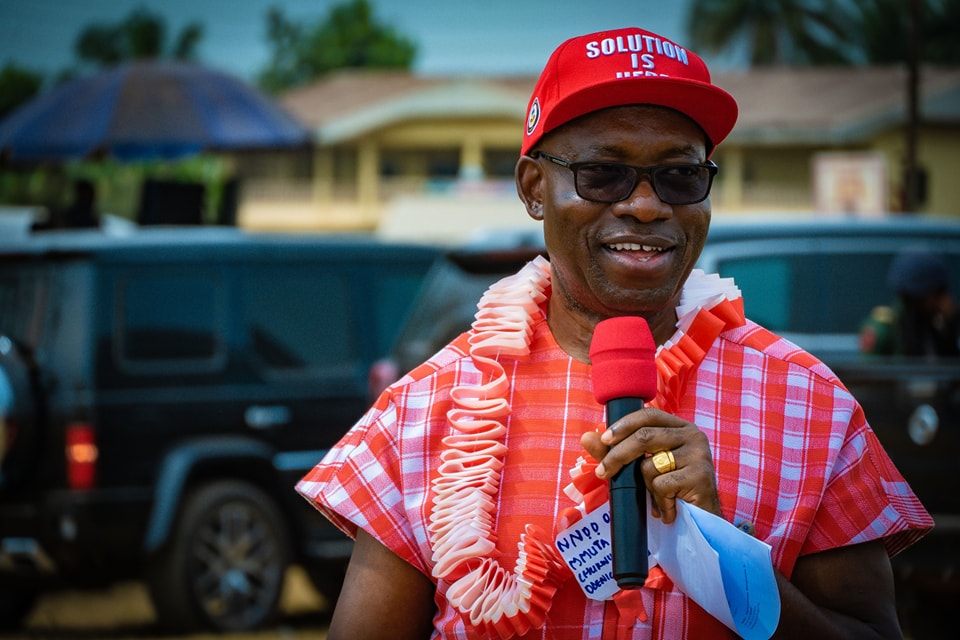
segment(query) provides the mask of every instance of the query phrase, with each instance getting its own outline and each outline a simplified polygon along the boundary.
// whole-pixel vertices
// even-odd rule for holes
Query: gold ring
[[[652,457],[652,462],[660,475],[676,470],[676,460],[671,450],[666,450],[655,453]]]

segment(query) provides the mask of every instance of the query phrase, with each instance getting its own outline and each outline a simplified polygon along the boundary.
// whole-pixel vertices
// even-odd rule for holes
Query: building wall
[[[292,167],[299,161],[278,152],[269,163],[260,158],[257,164],[238,164],[244,190],[244,197],[238,216],[239,225],[257,229],[352,230],[370,231],[377,228],[393,201],[410,196],[448,197],[452,202],[493,192],[495,202],[504,191],[504,182],[512,190],[512,166],[518,154],[522,124],[510,118],[454,118],[441,120],[413,120],[388,126],[357,139],[318,148],[314,153],[308,178],[300,172],[277,178],[277,167]]]
[[[270,163],[261,158],[258,166],[242,167],[244,192],[238,219],[240,226],[265,229],[342,230],[374,231],[381,227],[395,229],[398,215],[411,235],[417,235],[417,207],[422,207],[423,236],[437,231],[438,210],[464,211],[477,206],[486,212],[503,211],[503,215],[489,213],[457,225],[456,233],[467,236],[486,220],[514,220],[518,204],[511,172],[519,149],[519,123],[506,118],[421,120],[392,125],[358,139],[316,149],[305,168],[303,156],[292,159],[279,154]],[[897,211],[902,183],[903,137],[899,130],[890,130],[860,146],[821,144],[740,145],[729,141],[719,147],[714,159],[720,167],[711,198],[716,215],[815,211],[813,166],[818,153],[829,152],[881,152],[887,158],[890,211]],[[927,198],[920,212],[960,215],[960,156],[960,128],[926,126],[920,141],[920,163],[928,169]]]
[[[956,127],[927,125],[922,128],[918,144],[918,163],[926,173],[926,196],[918,212],[927,214],[960,216],[960,168],[960,130]],[[906,161],[906,144],[902,131],[892,130],[877,138],[876,147],[888,157],[889,163],[893,208],[898,211],[904,182],[904,169]]]
[[[920,161],[928,170],[928,196],[923,211],[934,214],[943,215],[960,216],[960,152],[960,129],[945,127],[931,127],[924,131],[920,145]]]
[[[715,160],[720,167],[717,184],[714,191],[713,204],[718,213],[740,213],[778,211],[809,211],[812,206],[810,187],[810,162],[812,150],[804,148],[774,148],[730,145],[726,150],[721,144]],[[729,195],[732,189],[738,195]]]

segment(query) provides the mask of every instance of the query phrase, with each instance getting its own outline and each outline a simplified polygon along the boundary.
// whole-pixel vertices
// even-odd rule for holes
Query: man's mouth
[[[611,250],[616,251],[639,252],[648,254],[649,255],[639,257],[640,261],[645,262],[649,260],[658,254],[668,250],[666,248],[634,243],[615,243],[607,245]]]

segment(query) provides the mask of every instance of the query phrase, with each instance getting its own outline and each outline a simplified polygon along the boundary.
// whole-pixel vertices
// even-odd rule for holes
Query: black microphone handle
[[[610,479],[610,507],[613,562],[613,575],[620,589],[636,589],[642,587],[648,574],[646,504],[645,487],[636,461],[632,461]],[[606,404],[608,426],[625,416],[644,407],[644,398],[612,398]]]

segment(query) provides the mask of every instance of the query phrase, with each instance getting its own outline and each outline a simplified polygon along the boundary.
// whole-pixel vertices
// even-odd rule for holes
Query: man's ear
[[[535,220],[543,221],[543,209],[544,177],[541,164],[531,157],[525,155],[520,157],[515,168],[515,177],[518,194],[526,209],[529,216]]]

